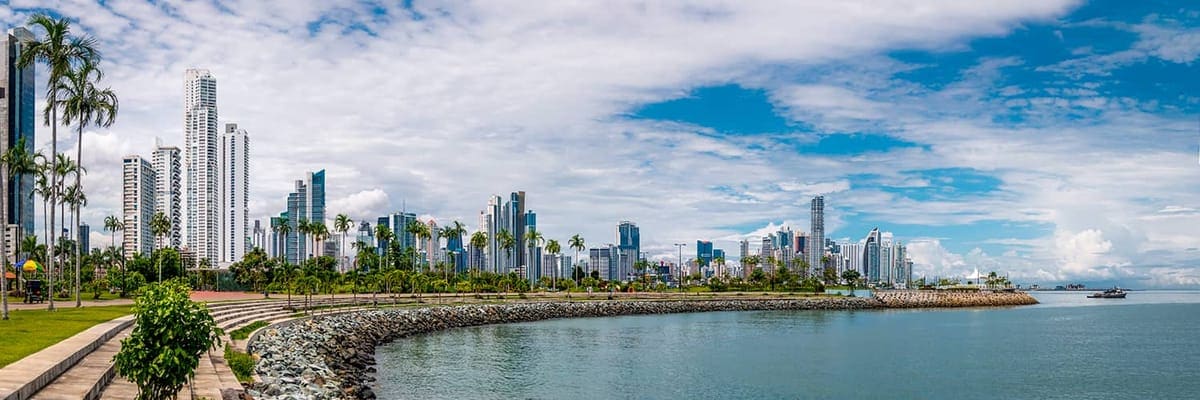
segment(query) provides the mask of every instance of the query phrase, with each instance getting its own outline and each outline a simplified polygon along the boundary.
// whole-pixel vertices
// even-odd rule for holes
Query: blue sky
[[[673,243],[709,239],[735,256],[737,239],[756,238],[783,225],[807,232],[809,198],[825,194],[829,237],[858,241],[876,225],[908,244],[919,274],[950,276],[995,268],[1024,283],[1115,282],[1134,287],[1200,287],[1200,252],[1194,229],[1200,222],[1200,7],[1187,1],[897,2],[691,2],[564,4],[557,2],[407,2],[400,6],[370,2],[185,2],[15,0],[0,9],[0,21],[14,27],[36,8],[75,18],[80,28],[102,39],[109,82],[122,96],[123,115],[113,128],[85,134],[87,185],[97,190],[86,218],[97,221],[119,209],[119,157],[149,151],[155,137],[182,146],[180,83],[186,67],[208,67],[218,79],[220,118],[249,130],[253,145],[252,215],[277,214],[292,183],[306,170],[328,169],[330,214],[344,212],[359,220],[404,207],[431,218],[475,224],[489,194],[525,190],[548,239],[582,233],[591,245],[612,242],[618,220],[638,221],[648,254],[673,259]]]

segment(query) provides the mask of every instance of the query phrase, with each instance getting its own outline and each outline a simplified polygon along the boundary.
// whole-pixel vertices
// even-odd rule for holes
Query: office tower
[[[216,82],[207,69],[189,69],[185,72],[184,91],[184,120],[185,146],[184,161],[186,173],[186,218],[185,227],[187,247],[200,259],[207,259],[214,263],[219,260],[219,247],[221,243],[219,210],[220,204],[218,181],[218,124]]]
[[[696,245],[696,258],[700,266],[709,266],[714,257],[713,254],[713,245],[711,241],[697,240]]]
[[[430,235],[424,239],[422,244],[418,250],[424,254],[426,265],[432,267],[438,262],[439,246],[440,237],[438,224],[431,218],[426,224]]]
[[[512,250],[512,256],[509,261],[509,270],[526,265],[525,248],[526,248],[525,239],[526,226],[525,221],[525,191],[511,192],[509,201],[505,203],[504,210],[505,224],[504,228],[514,237],[514,244]]]
[[[895,263],[892,253],[892,244],[890,239],[885,237],[882,241],[879,249],[880,255],[880,270],[879,283],[884,284],[890,284],[894,283],[892,274],[894,270]]]
[[[775,267],[774,262],[776,258],[774,254],[776,249],[772,246],[775,241],[774,234],[769,234],[766,236],[762,237],[760,249],[760,259],[758,265],[758,267],[768,273],[773,272]]]
[[[225,267],[244,258],[250,247],[248,210],[249,188],[249,140],[246,130],[238,128],[237,124],[227,123],[219,141],[219,158],[218,191],[220,195],[219,237],[221,238],[218,265]]]
[[[526,261],[525,278],[532,284],[536,284],[543,274],[541,270],[541,259],[539,255],[542,243],[530,242],[526,240],[525,247],[520,250],[527,253]],[[536,213],[531,210],[524,212],[523,223],[525,232],[537,232],[536,217]]]
[[[614,252],[610,250],[611,245],[601,247],[601,246],[589,248],[589,277],[593,273],[598,273],[599,279],[604,280],[612,280],[612,276],[616,275],[615,268]]]
[[[90,254],[91,249],[90,246],[90,226],[85,223],[80,223],[79,228],[78,234],[76,239],[79,244],[82,254]]]
[[[156,174],[156,182],[155,211],[163,213],[171,222],[171,227],[164,244],[170,247],[179,248],[182,244],[182,226],[183,222],[181,202],[182,198],[182,162],[180,149],[172,146],[164,146],[158,142],[152,156],[152,165]]]
[[[806,253],[811,268],[818,268],[822,265],[821,261],[824,254],[825,240],[824,217],[824,200],[823,196],[816,196],[811,200],[810,221],[810,234],[808,246]]]
[[[637,260],[641,258],[640,247],[640,230],[636,223],[629,221],[620,221],[617,228],[618,238],[618,247],[632,251],[633,259]]]
[[[744,265],[744,260],[751,255],[749,251],[749,240],[744,239],[739,242],[739,264],[742,270],[741,278],[748,278],[751,271],[748,271],[745,264]]]
[[[880,255],[881,237],[878,228],[874,228],[868,235],[863,246],[863,268],[862,275],[867,282],[871,283],[875,283],[879,282],[880,276],[880,263],[881,253]]]
[[[308,240],[302,240],[297,226],[301,220],[309,222],[325,222],[325,171],[321,170],[315,173],[309,172],[304,180],[295,180],[295,191],[288,195],[287,210],[280,215],[281,219],[286,219],[290,229],[283,241],[285,258],[289,263],[297,264],[311,256],[319,256],[314,249],[309,249]]]
[[[123,158],[123,200],[122,204],[124,229],[122,233],[125,256],[130,257],[137,253],[149,255],[153,249],[154,237],[150,227],[150,222],[155,212],[155,173],[150,162],[137,155],[130,155]]]
[[[0,34],[0,152],[6,152],[23,138],[24,150],[31,154],[35,151],[35,120],[37,116],[35,69],[32,65],[21,70],[16,67],[17,58],[25,49],[25,43],[36,39],[26,28],[14,28],[6,34]],[[22,237],[34,233],[34,205],[36,200],[33,195],[34,177],[30,174],[20,174],[8,179],[8,197],[5,201],[7,224],[19,224],[23,232],[17,236]]]

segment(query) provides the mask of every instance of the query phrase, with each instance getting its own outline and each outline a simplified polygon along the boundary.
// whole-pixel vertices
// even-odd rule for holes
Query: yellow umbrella
[[[28,260],[23,264],[22,269],[26,272],[32,272],[41,270],[41,266],[37,264],[34,260]]]

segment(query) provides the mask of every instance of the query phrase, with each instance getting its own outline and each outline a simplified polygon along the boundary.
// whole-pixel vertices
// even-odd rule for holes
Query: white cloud
[[[846,180],[836,180],[838,181],[804,183],[798,182],[783,182],[778,185],[780,190],[791,192],[796,192],[808,196],[813,196],[841,192],[845,191],[850,189],[850,183]]]

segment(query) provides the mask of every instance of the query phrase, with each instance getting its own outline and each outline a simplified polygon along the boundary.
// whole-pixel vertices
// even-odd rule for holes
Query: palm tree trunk
[[[50,236],[47,238],[48,248],[48,253],[47,257],[48,265],[48,273],[49,299],[48,310],[52,311],[55,309],[54,302],[54,284],[53,286],[55,244],[54,225],[55,217],[53,204],[55,203],[57,188],[57,174],[55,170],[57,147],[57,107],[51,107],[51,128],[52,130],[50,148],[50,167],[49,202],[52,206],[49,207]]]
[[[2,309],[2,315],[0,319],[9,321],[8,298],[8,292],[7,267],[10,263],[7,256],[8,252],[6,244],[6,240],[0,240],[0,275],[0,302]],[[7,190],[8,182],[11,178],[9,177],[7,165],[0,165],[0,221],[8,221],[7,208],[5,202],[7,199]],[[20,238],[14,236],[14,242],[19,243]],[[4,230],[7,231],[7,226],[4,226]],[[18,225],[18,233],[21,229]],[[20,268],[18,265],[16,269]]]
[[[74,225],[74,233],[76,236],[75,268],[74,291],[76,303],[76,307],[81,307],[80,293],[81,281],[80,269],[81,265],[82,239],[80,235],[80,209],[82,206],[82,201],[75,206]],[[75,185],[81,197],[83,194],[83,189],[81,183],[81,176],[83,172],[82,161],[82,146],[83,124],[81,120],[79,125],[76,162],[78,170],[75,175]]]

